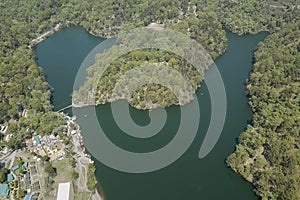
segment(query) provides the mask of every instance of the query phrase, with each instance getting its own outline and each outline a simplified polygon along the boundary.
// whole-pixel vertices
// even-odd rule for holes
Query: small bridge
[[[70,105],[65,107],[57,111],[57,112],[61,112],[69,108],[72,108],[72,104]]]

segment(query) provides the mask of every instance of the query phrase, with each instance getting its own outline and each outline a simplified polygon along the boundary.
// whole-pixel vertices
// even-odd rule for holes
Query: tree
[[[24,190],[20,188],[18,190],[18,197],[20,198],[24,198],[25,194],[26,194]]]
[[[79,173],[74,171],[73,170],[72,175],[73,179],[78,179],[79,177]]]
[[[0,169],[0,183],[4,183],[2,182],[6,181],[7,173],[8,175],[9,171],[7,168],[4,167]]]
[[[51,177],[55,177],[57,175],[56,170],[57,169],[53,167],[51,163],[52,162],[46,162],[44,166],[45,170],[45,172],[49,174]]]
[[[77,162],[74,158],[70,160],[72,168],[75,168],[77,163]]]

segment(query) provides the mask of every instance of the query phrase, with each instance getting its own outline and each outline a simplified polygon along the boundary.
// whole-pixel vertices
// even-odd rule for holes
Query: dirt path
[[[82,163],[82,158],[78,160],[79,175],[78,182],[78,189],[84,191],[89,191],[87,187],[87,165]]]

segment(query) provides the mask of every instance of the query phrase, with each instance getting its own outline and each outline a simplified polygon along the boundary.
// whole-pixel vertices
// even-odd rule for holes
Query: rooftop
[[[37,146],[39,144],[41,144],[40,139],[38,135],[35,135],[34,138],[36,142]]]
[[[26,169],[28,166],[28,162],[24,162],[23,165]]]
[[[65,153],[64,149],[61,149],[49,155],[50,160],[54,160],[57,159],[57,158],[65,155]]]
[[[57,200],[69,200],[70,190],[70,182],[66,183],[60,183],[58,187]]]
[[[11,167],[12,171],[15,171],[19,169],[19,165],[15,165],[17,166],[13,166],[12,169]]]
[[[14,178],[12,174],[10,172],[7,176],[7,181],[10,182],[13,180],[14,180]]]
[[[0,184],[0,197],[7,197],[9,194],[9,188],[8,184]]]
[[[32,195],[26,195],[24,198],[24,200],[31,200],[32,199]]]
[[[39,155],[43,156],[42,157],[47,155],[47,154],[43,148],[40,148],[38,151]]]

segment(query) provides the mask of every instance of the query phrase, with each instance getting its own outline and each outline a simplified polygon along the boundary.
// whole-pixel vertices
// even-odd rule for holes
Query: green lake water
[[[251,70],[253,59],[253,52],[259,42],[264,40],[268,33],[260,33],[256,35],[250,35],[240,36],[227,32],[228,46],[227,52],[216,60],[216,64],[223,78],[227,97],[227,116],[222,134],[217,144],[207,157],[203,159],[198,159],[198,152],[209,124],[210,114],[210,100],[208,90],[204,81],[196,93],[201,113],[201,118],[197,135],[192,145],[178,160],[167,167],[155,172],[140,174],[134,174],[117,171],[106,166],[94,158],[96,167],[96,175],[106,200],[184,200],[254,200],[258,199],[254,194],[252,186],[226,166],[225,159],[234,150],[237,138],[245,128],[252,115],[247,101],[245,84]],[[43,67],[48,80],[54,90],[53,97],[54,110],[70,105],[74,79],[82,61],[93,48],[104,40],[93,36],[79,27],[69,27],[58,32],[41,43],[35,49],[38,64]],[[116,124],[111,114],[111,103],[94,107],[88,107],[77,109],[76,113],[80,123],[86,148],[91,152],[97,151],[99,141],[93,139],[93,134],[97,134],[97,130],[91,130],[89,120],[83,119],[96,109],[98,120],[102,128],[108,133],[107,137],[114,143],[124,149],[135,152],[148,152],[162,147],[174,138],[180,119],[180,109],[177,105],[166,109],[168,118],[165,125],[161,132],[152,138],[144,139],[133,138],[123,133]],[[130,108],[130,113],[134,121],[140,125],[146,125],[150,122],[148,112]],[[115,40],[110,40],[109,44],[114,44]],[[71,113],[70,109],[64,112]]]

